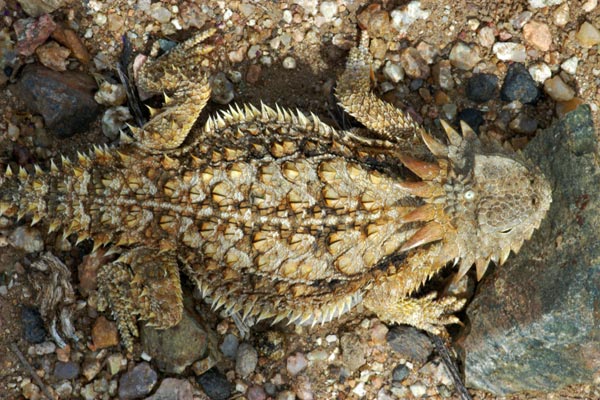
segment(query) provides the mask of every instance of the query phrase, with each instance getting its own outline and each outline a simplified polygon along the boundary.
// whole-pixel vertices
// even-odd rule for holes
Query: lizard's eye
[[[469,190],[465,192],[464,195],[463,194],[465,200],[470,201],[474,199],[475,197],[475,192],[473,190]]]

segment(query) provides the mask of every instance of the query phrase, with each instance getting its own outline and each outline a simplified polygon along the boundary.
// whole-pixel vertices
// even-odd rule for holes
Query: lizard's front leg
[[[432,276],[440,271],[449,260],[447,250],[440,242],[427,248],[421,248],[409,255],[396,272],[381,280],[369,290],[364,299],[364,305],[373,312],[382,320],[388,323],[401,324],[407,324],[444,337],[446,333],[444,326],[461,322],[453,314],[464,307],[466,300],[450,296],[436,299],[438,295],[434,292],[420,298],[409,297],[419,290],[424,283]]]

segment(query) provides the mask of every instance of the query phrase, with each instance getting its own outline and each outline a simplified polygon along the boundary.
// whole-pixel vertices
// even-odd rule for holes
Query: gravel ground
[[[355,0],[235,1],[156,1],[144,0],[84,1],[0,0],[0,60],[5,74],[0,79],[0,165],[15,161],[29,167],[34,161],[44,165],[61,153],[71,157],[95,144],[114,143],[119,117],[103,125],[99,117],[83,132],[65,138],[48,128],[41,117],[32,113],[19,94],[8,87],[22,79],[23,64],[42,64],[54,70],[83,71],[106,83],[101,90],[102,115],[123,104],[115,69],[125,36],[136,53],[151,53],[156,42],[163,50],[206,26],[219,27],[214,61],[210,66],[215,94],[207,112],[222,109],[227,102],[273,103],[312,112],[332,125],[344,125],[331,93],[349,50],[356,43],[359,24],[372,36],[371,51],[375,59],[376,92],[388,101],[407,110],[434,132],[439,128],[438,118],[455,121],[458,117],[520,149],[539,131],[581,103],[591,104],[596,125],[599,121],[600,88],[600,9],[596,1],[527,0],[491,1],[383,1],[379,3]],[[185,371],[172,372],[188,361],[162,362],[184,347],[192,335],[166,342],[137,344],[134,354],[128,356],[116,342],[116,331],[95,290],[93,272],[102,258],[86,257],[92,246],[36,229],[20,229],[12,222],[0,217],[0,398],[42,399],[45,391],[55,398],[87,398],[217,399],[222,398],[270,399],[332,399],[459,398],[448,373],[426,337],[419,333],[387,329],[380,321],[363,316],[359,310],[333,323],[316,329],[258,326],[244,339],[232,321],[214,313],[198,301],[193,302],[193,288],[186,286],[190,332],[209,349],[219,348],[224,355],[200,354]],[[36,314],[21,307],[35,304],[36,291],[28,278],[42,252],[51,252],[64,262],[75,290],[71,304],[78,341],[61,348],[48,340]],[[591,384],[567,388],[552,394],[522,394],[505,399],[597,399],[598,387]],[[34,20],[27,20],[29,12],[43,27],[51,23],[39,15],[39,7],[45,7],[55,25],[75,33],[68,41],[55,35],[48,39],[36,28],[33,39],[25,37]],[[494,399],[493,395],[471,391],[475,399]]]

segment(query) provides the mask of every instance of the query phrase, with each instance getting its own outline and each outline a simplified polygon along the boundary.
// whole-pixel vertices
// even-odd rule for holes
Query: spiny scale
[[[198,34],[163,57],[142,66],[138,84],[148,91],[166,92],[164,109],[150,109],[153,118],[142,127],[130,127],[133,139],[123,133],[120,148],[94,147],[88,154],[78,153],[76,162],[62,157],[60,167],[51,160],[49,172],[30,175],[21,167],[16,177],[9,166],[0,181],[0,214],[30,216],[32,224],[47,218],[48,230],[77,235],[77,243],[89,238],[94,241],[94,251],[107,245],[106,254],[119,254],[120,258],[101,267],[97,283],[109,302],[125,344],[130,351],[137,333],[136,316],[156,328],[167,328],[180,321],[182,309],[179,269],[185,273],[214,308],[250,318],[314,325],[335,319],[360,303],[387,323],[408,323],[437,334],[444,332],[444,326],[458,321],[453,315],[465,302],[454,298],[434,300],[432,295],[420,298],[412,297],[430,277],[452,261],[458,262],[460,277],[475,263],[479,278],[491,260],[505,261],[510,251],[517,251],[541,221],[550,203],[549,186],[542,174],[519,155],[488,138],[479,138],[463,123],[462,135],[442,121],[449,145],[440,142],[401,111],[369,93],[370,60],[366,33],[359,47],[351,51],[346,72],[341,76],[337,93],[343,107],[369,129],[371,133],[337,131],[314,116],[280,107],[235,105],[208,118],[202,127],[189,133],[211,94],[206,75],[195,71],[213,47],[202,44],[214,33],[210,31]]]

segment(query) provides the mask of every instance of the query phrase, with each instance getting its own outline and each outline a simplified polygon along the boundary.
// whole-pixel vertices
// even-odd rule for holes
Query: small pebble
[[[161,383],[159,387],[153,395],[144,399],[145,400],[193,400],[194,389],[191,383],[187,379],[166,378]]]
[[[108,371],[112,377],[113,376],[120,372],[126,365],[126,361],[122,354],[118,353],[108,355],[106,362]]]
[[[150,8],[148,12],[149,16],[153,18],[159,22],[163,24],[167,24],[172,17],[172,13],[166,8],[161,5],[161,3],[155,3],[150,6]]]
[[[87,379],[85,380],[90,381],[100,372],[102,368],[102,364],[98,360],[94,359],[86,359],[82,367],[82,375]]]
[[[453,77],[452,72],[450,61],[446,60],[442,60],[435,65],[432,69],[433,76],[435,83],[442,89],[447,90],[451,90],[455,87],[455,82]]]
[[[412,78],[425,79],[430,75],[430,68],[426,61],[422,58],[419,52],[413,47],[410,47],[403,50],[400,56],[400,63],[406,74],[407,75]]]
[[[282,65],[285,69],[295,69],[296,67],[296,60],[292,57],[288,56],[283,60]]]
[[[40,356],[53,353],[56,351],[56,344],[53,342],[47,341],[45,342],[39,343],[32,347],[32,354],[34,354]]]
[[[552,76],[552,72],[550,68],[547,64],[542,62],[537,64],[532,65],[528,70],[533,80],[539,83],[543,83]]]
[[[252,373],[255,369],[257,365],[258,359],[258,354],[256,350],[253,346],[248,343],[242,343],[238,348],[236,356],[236,362],[235,369],[237,374],[242,377],[246,377]]]
[[[542,8],[549,7],[563,3],[566,0],[528,0],[528,2],[531,8]]]
[[[561,65],[561,69],[568,73],[572,75],[575,75],[577,70],[579,59],[578,57],[571,57],[563,62]]]
[[[457,42],[453,47],[448,58],[453,66],[463,70],[471,70],[481,59],[476,49],[462,42]]]
[[[320,10],[319,8],[321,14],[324,18],[326,22],[329,22],[336,16],[338,9],[337,3],[333,1],[323,1],[320,6]]]
[[[459,112],[457,116],[457,120],[466,122],[476,133],[479,133],[479,129],[481,125],[485,122],[483,114],[480,110],[472,108],[466,108]]]
[[[39,312],[36,308],[25,306],[21,308],[21,320],[23,327],[24,336],[26,340],[31,343],[35,344],[43,342],[46,336],[47,332],[45,328],[44,322]]]
[[[419,398],[423,397],[426,393],[427,389],[426,385],[420,382],[411,385],[409,388],[410,391],[414,397]]]
[[[564,27],[569,21],[570,20],[570,16],[569,3],[564,3],[554,10],[553,15],[553,23],[558,27]]]
[[[359,397],[364,397],[367,393],[365,386],[365,382],[359,382],[351,391]]]
[[[306,368],[308,364],[308,360],[306,358],[303,353],[298,352],[292,355],[287,358],[286,368],[290,375],[295,376]]]
[[[250,47],[248,50],[247,55],[249,59],[254,59],[258,57],[261,54],[260,45],[256,44],[251,46]]]
[[[575,95],[575,91],[569,86],[568,86],[558,75],[554,77],[547,80],[544,84],[544,90],[553,100],[562,102],[571,100]]]
[[[527,55],[525,46],[519,43],[505,42],[498,42],[493,45],[493,51],[498,59],[504,61],[525,62]]]
[[[256,64],[253,64],[248,67],[245,78],[248,83],[253,84],[257,82],[260,78],[260,77],[262,70],[260,65]]]
[[[580,45],[586,48],[590,48],[600,43],[600,31],[593,25],[586,21],[582,24],[580,28],[576,34],[576,39]]]
[[[119,343],[118,331],[115,323],[107,320],[104,316],[100,316],[95,322],[92,328],[92,340],[94,345],[96,349],[101,349],[110,347],[118,345]]]
[[[368,347],[362,340],[360,336],[352,333],[346,333],[341,337],[340,344],[342,355],[342,361],[344,366],[352,373],[366,363],[366,355]]]
[[[533,46],[542,51],[548,51],[552,42],[552,36],[549,28],[547,24],[535,21],[529,21],[523,28],[523,36],[526,42]]]
[[[247,399],[250,400],[266,400],[267,396],[263,387],[256,385],[252,385],[254,386],[250,386],[246,392]]]
[[[533,103],[539,98],[539,90],[536,83],[531,76],[523,64],[515,63],[509,66],[501,91],[501,98],[505,101],[512,101],[517,100],[524,104]]]
[[[530,20],[533,15],[534,14],[530,11],[524,11],[520,13],[517,16],[510,20],[511,24],[512,24],[513,28],[517,30],[523,28],[526,23]]]
[[[122,84],[115,84],[105,81],[101,83],[99,90],[95,93],[94,100],[98,103],[107,106],[120,106],[127,100],[127,96],[125,88]]]
[[[478,103],[483,103],[489,100],[491,100],[495,93],[498,85],[498,79],[495,75],[479,73],[474,75],[468,79],[466,89],[466,96],[471,100]]]
[[[311,383],[308,377],[304,376],[305,375],[300,375],[296,380],[295,389],[296,395],[298,399],[303,400],[314,400],[314,395]]]
[[[535,132],[538,126],[538,122],[534,119],[526,116],[527,115],[519,115],[509,123],[509,128],[517,133],[526,134],[530,134]]]
[[[427,19],[432,11],[421,9],[421,1],[412,1],[406,5],[392,11],[390,15],[392,19],[392,27],[401,33],[406,33],[414,22],[419,19]]]
[[[215,368],[209,370],[205,373],[197,377],[197,382],[202,388],[202,389],[211,400],[226,400],[230,398],[233,390],[232,384],[228,381],[226,377]]]
[[[34,253],[42,251],[44,247],[44,243],[40,232],[35,228],[24,226],[19,226],[9,235],[8,240],[11,245],[16,248],[24,251],[27,253]]]
[[[234,359],[237,353],[239,342],[238,338],[232,334],[227,334],[224,338],[222,343],[219,347],[224,356],[229,358]]]
[[[424,42],[420,42],[416,47],[417,50],[423,59],[428,64],[432,64],[437,54],[435,47],[428,43]]]
[[[80,367],[78,363],[72,362],[57,362],[55,365],[53,374],[55,379],[60,380],[64,379],[69,380],[74,379],[78,377],[80,373]]]
[[[489,48],[493,46],[495,42],[495,36],[494,29],[491,27],[488,26],[481,28],[478,34],[478,37],[480,45],[484,47]]]
[[[399,365],[395,367],[392,373],[392,380],[395,381],[400,382],[407,378],[408,377],[410,373],[410,369],[404,364],[399,364]]]
[[[68,49],[59,45],[58,43],[51,41],[37,48],[35,52],[41,64],[53,70],[58,71],[66,71],[67,67],[67,59],[72,52]]]
[[[120,400],[130,400],[142,397],[150,393],[157,382],[157,374],[148,363],[142,362],[134,367],[132,370],[123,374],[119,380],[119,387],[118,392]]]
[[[598,0],[587,0],[582,6],[583,11],[587,12],[588,13],[592,11],[596,8],[598,4]]]
[[[388,79],[394,83],[398,83],[400,81],[404,78],[404,71],[401,66],[395,63],[388,61],[385,65],[383,69],[384,76]]]

